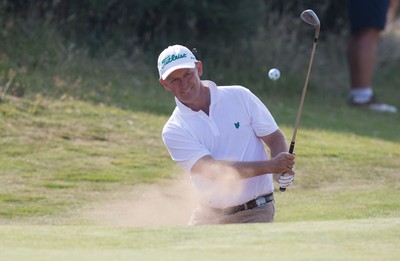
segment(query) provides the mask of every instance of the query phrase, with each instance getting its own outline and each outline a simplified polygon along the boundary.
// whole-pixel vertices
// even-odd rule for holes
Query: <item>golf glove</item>
[[[294,181],[294,176],[292,175],[283,174],[285,175],[281,175],[279,179],[279,187],[282,188],[286,188],[292,185]]]

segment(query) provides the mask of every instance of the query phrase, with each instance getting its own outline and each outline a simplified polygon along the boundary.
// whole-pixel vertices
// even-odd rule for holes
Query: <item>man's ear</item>
[[[201,77],[203,73],[202,65],[201,61],[197,61],[199,62],[196,62],[196,69],[198,73],[199,77]]]
[[[170,90],[167,85],[165,81],[163,79],[159,79],[159,81],[164,88],[169,91]]]

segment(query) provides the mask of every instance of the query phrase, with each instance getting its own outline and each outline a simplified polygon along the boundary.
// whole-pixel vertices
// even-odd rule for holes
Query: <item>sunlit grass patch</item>
[[[38,216],[51,215],[56,213],[54,206],[46,204],[47,202],[46,197],[41,195],[33,195],[29,193],[23,192],[16,193],[16,191],[12,194],[0,194],[0,216],[11,218],[18,217],[25,217]]]

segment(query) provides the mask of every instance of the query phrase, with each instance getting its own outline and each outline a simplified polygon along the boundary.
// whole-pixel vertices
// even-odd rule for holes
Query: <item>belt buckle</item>
[[[256,204],[258,207],[266,205],[266,198],[264,197],[258,197],[258,199],[257,197],[255,201],[256,203]]]

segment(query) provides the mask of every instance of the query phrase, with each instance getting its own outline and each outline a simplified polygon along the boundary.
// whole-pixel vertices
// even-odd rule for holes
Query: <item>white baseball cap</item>
[[[174,45],[167,48],[159,55],[158,60],[158,67],[160,79],[164,80],[174,71],[178,69],[189,68],[195,68],[195,63],[197,60],[193,53],[186,47],[179,45]]]

